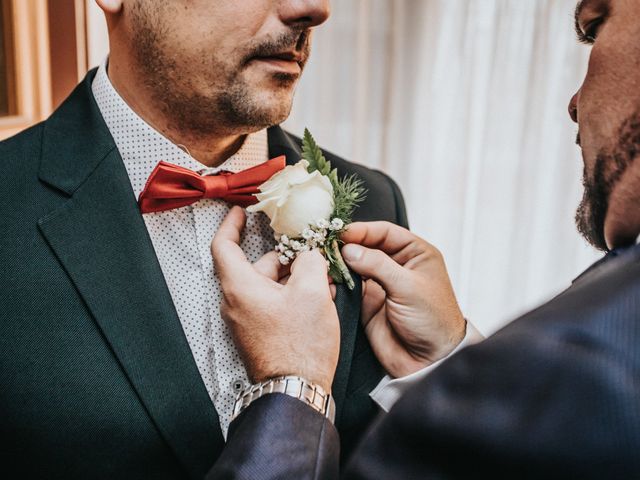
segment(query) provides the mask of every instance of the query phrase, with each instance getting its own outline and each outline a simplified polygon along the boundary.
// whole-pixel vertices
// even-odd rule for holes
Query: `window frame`
[[[9,90],[14,96],[10,101],[10,115],[0,117],[0,139],[8,137],[43,119],[50,114],[52,108],[51,93],[49,46],[49,34],[47,10],[47,0],[0,0],[5,13],[10,13],[5,21],[9,26],[11,36],[7,45],[11,50],[9,56],[13,73],[8,80],[11,84]]]

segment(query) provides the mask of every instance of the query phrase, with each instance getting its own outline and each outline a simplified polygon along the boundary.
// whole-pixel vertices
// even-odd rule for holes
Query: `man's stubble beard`
[[[283,101],[276,105],[266,105],[257,99],[253,88],[242,78],[241,74],[248,58],[234,67],[215,58],[210,51],[202,52],[199,70],[209,72],[216,81],[207,86],[205,94],[192,83],[192,72],[180,66],[170,53],[175,54],[175,49],[169,48],[170,30],[164,23],[160,10],[162,6],[157,4],[142,6],[139,1],[132,10],[132,20],[135,26],[133,40],[137,65],[156,105],[161,110],[171,129],[197,138],[205,138],[212,134],[245,134],[281,123],[289,116],[292,103]],[[277,52],[296,44],[296,40],[303,34],[299,31],[292,31],[256,46],[249,57],[256,53]],[[273,81],[278,89],[293,89],[299,77],[285,74],[274,74]],[[305,41],[304,50],[305,62],[309,52],[309,42]]]
[[[640,111],[630,116],[621,126],[617,145],[609,151],[603,150],[598,153],[594,162],[593,175],[589,176],[585,168],[583,175],[583,183],[584,189],[583,198],[579,206],[575,217],[578,230],[587,241],[596,248],[604,251],[608,250],[604,232],[605,220],[609,206],[610,196],[616,185],[640,152]]]

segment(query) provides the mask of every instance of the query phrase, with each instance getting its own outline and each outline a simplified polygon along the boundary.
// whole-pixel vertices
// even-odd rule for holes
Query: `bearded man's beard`
[[[589,243],[600,250],[608,251],[604,231],[605,220],[608,209],[611,192],[640,152],[640,113],[636,113],[628,118],[621,126],[617,145],[611,150],[603,150],[597,154],[594,164],[593,173],[590,177],[585,167],[583,175],[584,194],[575,216],[578,230]]]
[[[249,47],[247,55],[237,59],[219,59],[209,51],[204,51],[189,66],[179,62],[180,52],[171,36],[171,25],[167,23],[167,18],[171,18],[171,12],[166,11],[168,3],[140,0],[133,5],[131,17],[135,27],[132,41],[137,65],[156,104],[172,122],[171,128],[198,136],[205,136],[212,132],[223,133],[248,133],[280,123],[289,116],[291,105],[266,105],[255,97],[255,92],[252,86],[242,79],[241,72],[251,58],[258,54],[283,51],[297,46],[302,48],[303,66],[308,56],[310,47],[308,31],[295,27],[275,38],[264,39]],[[274,76],[275,83],[284,88],[292,88],[298,78],[284,74]],[[202,78],[208,76],[213,80],[203,88],[198,88],[194,82],[196,69]]]

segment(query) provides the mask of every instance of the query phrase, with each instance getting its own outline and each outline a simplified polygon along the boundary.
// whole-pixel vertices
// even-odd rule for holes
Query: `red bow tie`
[[[205,198],[217,198],[244,207],[258,202],[254,195],[259,193],[259,186],[285,167],[286,160],[284,155],[264,163],[237,173],[222,172],[218,175],[202,176],[188,169],[161,161],[156,167],[150,176],[143,191],[140,195],[138,202],[142,213],[158,212],[186,206]]]

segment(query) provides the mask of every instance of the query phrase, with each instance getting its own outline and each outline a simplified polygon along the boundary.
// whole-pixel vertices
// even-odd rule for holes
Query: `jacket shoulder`
[[[41,122],[11,137],[0,142],[0,182],[8,186],[18,182],[24,185],[25,177],[35,178],[39,166],[41,153],[42,137],[45,122]]]
[[[369,435],[355,456],[349,472],[365,477],[365,472],[375,472],[381,478],[413,478],[419,471],[421,476],[471,478],[479,472],[502,478],[569,478],[635,478],[640,470],[640,417],[636,414],[640,385],[636,380],[640,368],[638,314],[640,310],[640,264],[633,258],[614,266],[607,274],[568,290],[544,305],[518,319],[481,343],[464,349],[446,361],[426,378],[407,392]],[[397,431],[412,433],[398,438]]]
[[[607,353],[611,359],[640,370],[640,356],[636,348],[640,343],[640,330],[637,319],[640,312],[640,247],[636,246],[625,258],[615,259],[590,278],[586,277],[581,281],[574,284],[555,298],[506,327],[503,331],[525,334],[538,338],[543,342],[555,345],[560,349],[579,346],[584,351]]]

